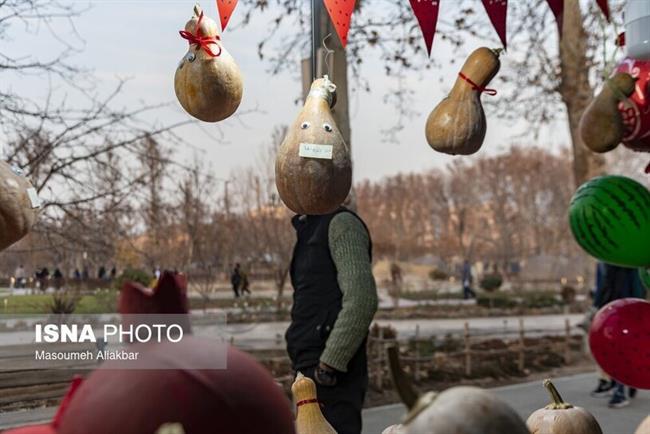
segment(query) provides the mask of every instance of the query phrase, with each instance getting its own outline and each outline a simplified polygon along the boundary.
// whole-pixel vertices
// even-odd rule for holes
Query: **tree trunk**
[[[593,153],[585,146],[580,137],[579,130],[579,122],[583,112],[593,98],[593,91],[590,85],[588,76],[589,72],[587,54],[587,37],[584,26],[579,0],[565,0],[563,18],[563,32],[560,44],[561,79],[559,91],[567,110],[574,157],[573,164],[574,183],[577,187],[592,177],[602,174],[605,168],[605,160],[603,156]]]

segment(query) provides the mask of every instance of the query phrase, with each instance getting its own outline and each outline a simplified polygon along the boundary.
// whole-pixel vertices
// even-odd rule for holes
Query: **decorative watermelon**
[[[579,188],[572,199],[569,210],[569,217],[571,230],[578,244],[591,255],[604,262],[627,267],[644,267],[650,265],[650,192],[642,185],[632,179],[620,176],[605,176],[592,179]]]
[[[643,267],[638,269],[640,279],[644,287],[648,290],[650,290],[650,269]]]
[[[612,302],[603,307],[595,316],[590,329],[589,344],[594,357],[601,369],[614,379],[629,386],[644,389],[650,389],[650,354],[647,350],[650,346],[650,303],[644,300],[635,298],[624,298]]]

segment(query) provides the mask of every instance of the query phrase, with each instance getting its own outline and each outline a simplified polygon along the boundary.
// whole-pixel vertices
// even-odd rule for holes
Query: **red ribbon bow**
[[[459,76],[466,81],[471,85],[472,85],[473,90],[477,90],[479,92],[484,92],[489,95],[493,96],[497,94],[497,90],[496,89],[492,89],[481,86],[480,86],[475,83],[468,77],[461,72],[459,72]]]
[[[217,57],[221,55],[222,49],[218,42],[221,39],[220,36],[200,36],[200,25],[203,18],[203,12],[201,12],[198,21],[196,25],[196,34],[183,30],[179,31],[180,36],[185,39],[189,41],[190,45],[196,44],[202,48],[206,53],[212,57]],[[213,44],[217,46],[219,50],[216,54],[211,50],[210,45]]]

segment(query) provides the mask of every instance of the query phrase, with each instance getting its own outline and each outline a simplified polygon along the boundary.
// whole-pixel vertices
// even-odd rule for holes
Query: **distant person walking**
[[[15,280],[15,287],[18,288],[25,288],[26,273],[23,265],[21,263],[16,269],[14,274]]]
[[[62,273],[58,267],[54,270],[53,277],[53,282],[55,289],[60,290],[63,285],[64,281],[64,277]]]
[[[235,295],[235,298],[239,298],[240,295],[239,290],[242,280],[241,268],[239,263],[236,263],[234,268],[231,274],[230,279],[233,291]]]
[[[473,278],[470,261],[466,259],[463,264],[461,277],[462,281],[463,289],[463,293],[464,299],[475,298],[476,296],[475,292],[471,288],[473,282]]]
[[[604,263],[598,263],[596,273],[596,285],[594,297],[594,307],[599,309],[611,302],[623,298],[635,297],[638,298],[645,298],[645,291],[639,278],[637,270],[632,268],[626,268]],[[596,397],[608,396],[613,389],[614,392],[609,402],[609,407],[614,408],[621,408],[631,404],[628,398],[635,398],[637,390],[634,388],[629,388],[629,395],[626,395],[626,386],[613,380],[601,377],[597,387],[591,394]]]
[[[97,276],[99,280],[104,280],[106,277],[106,269],[103,265],[99,268]]]
[[[76,281],[82,280],[81,279],[81,273],[77,267],[74,271],[73,276]]]
[[[111,269],[110,274],[110,279],[113,280],[115,279],[117,275],[117,271],[115,266],[114,265]]]
[[[239,293],[242,297],[246,294],[251,295],[251,292],[249,288],[250,285],[249,276],[248,272],[243,269],[240,269],[240,273],[241,279],[239,287]]]

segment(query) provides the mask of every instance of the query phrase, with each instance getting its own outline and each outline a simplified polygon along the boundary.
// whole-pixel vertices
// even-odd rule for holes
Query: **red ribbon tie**
[[[308,400],[303,400],[296,403],[296,407],[300,407],[304,405],[316,403],[319,404],[318,399],[306,399]]]
[[[475,83],[468,77],[461,72],[459,72],[459,76],[464,80],[468,82],[472,87],[472,88],[480,93],[485,93],[489,95],[493,96],[497,94],[497,90],[496,89],[492,89],[481,86],[480,86]]]
[[[209,56],[213,57],[217,57],[221,55],[222,49],[218,42],[221,39],[220,36],[200,36],[200,25],[203,18],[203,12],[200,13],[199,19],[196,25],[196,34],[183,30],[179,31],[180,36],[184,39],[188,40],[190,45],[197,45],[205,51]],[[217,46],[219,50],[215,55],[210,46],[212,44]]]

